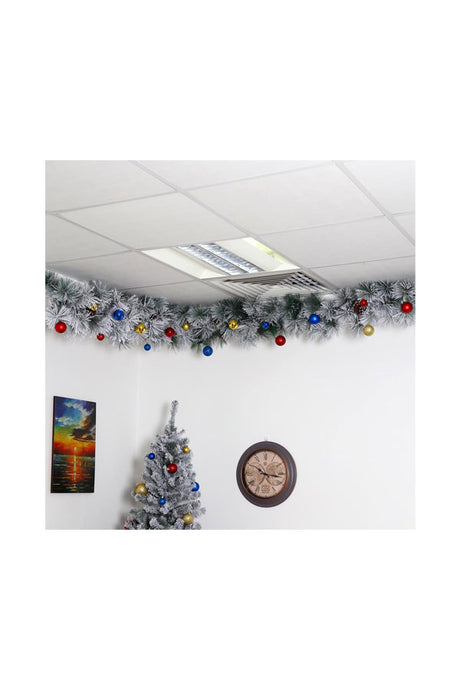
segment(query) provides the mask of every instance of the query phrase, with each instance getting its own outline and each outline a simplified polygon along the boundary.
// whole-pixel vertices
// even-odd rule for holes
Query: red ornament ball
[[[165,330],[165,335],[170,338],[172,338],[175,334],[175,332],[173,328],[170,327]]]
[[[97,335],[97,339],[100,341],[104,340],[104,334],[100,333],[98,334]]]
[[[286,338],[282,335],[278,335],[275,339],[275,343],[279,346],[283,346],[286,342]]]
[[[171,474],[173,474],[177,472],[177,465],[173,463],[171,463],[167,465],[168,472]]]
[[[56,332],[60,333],[64,333],[66,331],[67,327],[67,326],[63,321],[59,321],[55,324],[55,328]]]
[[[368,303],[366,299],[362,299],[360,302],[360,306],[363,307],[367,307]]]
[[[409,313],[413,310],[413,306],[412,303],[406,301],[401,304],[401,311],[404,313]]]

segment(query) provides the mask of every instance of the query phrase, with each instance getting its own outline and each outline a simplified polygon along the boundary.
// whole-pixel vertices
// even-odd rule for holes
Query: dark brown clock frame
[[[237,465],[236,476],[238,487],[245,498],[250,502],[260,507],[273,507],[278,505],[285,501],[292,493],[296,484],[297,474],[296,466],[293,457],[286,448],[276,443],[267,441],[263,441],[252,445],[244,451]],[[265,498],[261,497],[257,497],[247,488],[244,476],[244,469],[247,462],[253,454],[260,451],[269,451],[276,452],[281,458],[285,465],[287,473],[287,478],[284,487],[280,493],[273,497]]]

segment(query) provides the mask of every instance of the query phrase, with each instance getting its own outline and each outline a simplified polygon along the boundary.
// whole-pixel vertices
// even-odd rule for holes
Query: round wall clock
[[[239,461],[236,474],[239,489],[248,501],[260,507],[272,507],[278,505],[287,499],[293,491],[296,481],[296,466],[292,456],[283,446],[273,442],[264,441],[252,445],[244,452]]]

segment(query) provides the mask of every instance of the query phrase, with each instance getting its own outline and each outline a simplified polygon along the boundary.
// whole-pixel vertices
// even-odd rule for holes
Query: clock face
[[[277,505],[285,500],[293,490],[296,480],[296,468],[293,458],[287,450],[278,444],[271,442],[260,442],[247,449],[240,459],[237,470],[237,483],[244,496],[251,502],[262,507],[271,507]]]
[[[245,484],[249,492],[255,496],[261,498],[271,498],[280,494],[283,490],[287,480],[288,472],[286,464],[281,456],[277,452],[266,450],[261,450],[251,454],[244,466],[243,475]]]

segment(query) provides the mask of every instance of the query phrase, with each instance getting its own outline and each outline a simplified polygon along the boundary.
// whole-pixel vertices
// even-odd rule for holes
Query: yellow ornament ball
[[[144,323],[139,323],[137,327],[136,328],[136,332],[141,334],[145,333],[146,329],[146,327]]]
[[[182,448],[183,452],[187,454],[188,453],[190,453],[190,449],[187,445]]]
[[[187,322],[185,322],[182,327],[185,331],[189,330],[190,326]]]
[[[146,495],[148,494],[148,490],[145,484],[144,483],[140,483],[136,485],[135,489],[135,493],[141,495]]]
[[[192,524],[194,519],[192,514],[190,513],[186,513],[182,518],[185,524]]]
[[[367,336],[372,336],[374,333],[374,328],[372,325],[368,324],[363,329],[363,333]]]
[[[94,303],[93,302],[90,306],[90,310],[93,312],[96,312],[98,309],[98,305]]]
[[[231,319],[228,323],[229,328],[232,330],[233,330],[237,329],[239,325],[237,320],[235,319]]]

